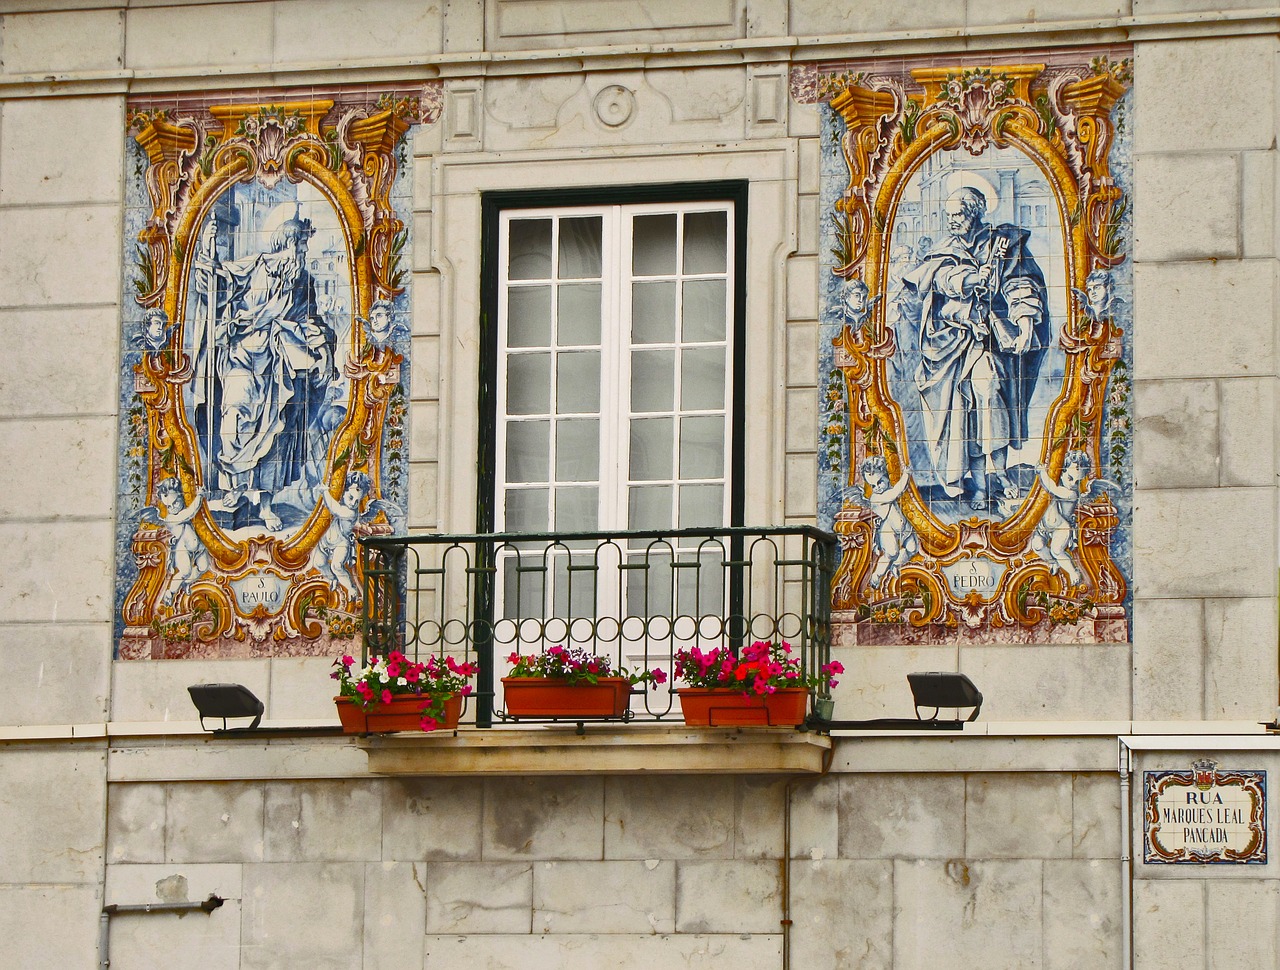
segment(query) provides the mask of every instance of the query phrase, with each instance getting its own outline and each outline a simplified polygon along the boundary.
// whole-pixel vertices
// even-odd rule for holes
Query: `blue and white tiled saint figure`
[[[298,524],[315,505],[322,487],[327,445],[335,425],[345,413],[337,363],[339,340],[332,318],[337,304],[330,298],[320,301],[309,250],[317,230],[299,202],[234,197],[228,192],[205,220],[194,258],[186,324],[196,366],[190,392],[210,510],[223,528],[263,527],[271,533]]]
[[[1008,475],[1008,454],[1042,433],[1028,422],[1031,397],[1051,338],[1046,281],[1028,242],[1031,233],[1007,222],[992,226],[987,220],[988,201],[981,190],[965,184],[948,195],[944,203],[945,235],[924,254],[919,264],[900,278],[898,314],[918,335],[919,361],[912,378],[921,400],[924,438],[934,477],[948,498],[957,499],[967,492],[971,509],[983,511],[1019,497],[1020,490]]]

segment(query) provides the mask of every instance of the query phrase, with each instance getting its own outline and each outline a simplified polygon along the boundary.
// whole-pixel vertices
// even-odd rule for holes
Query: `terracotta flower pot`
[[[402,731],[421,731],[422,710],[429,705],[429,698],[412,695],[398,695],[388,704],[376,704],[368,710],[364,710],[350,697],[339,696],[334,698],[344,733],[382,733]],[[443,713],[436,730],[453,730],[458,726],[463,698],[459,695],[451,695],[445,702]]]
[[[678,692],[686,726],[796,726],[804,722],[807,714],[809,691],[805,688],[783,688],[764,696],[749,694],[735,688],[678,688]]]
[[[511,717],[622,717],[628,709],[631,684],[626,677],[601,677],[595,685],[587,683],[571,685],[562,680],[531,677],[502,677],[506,712]]]

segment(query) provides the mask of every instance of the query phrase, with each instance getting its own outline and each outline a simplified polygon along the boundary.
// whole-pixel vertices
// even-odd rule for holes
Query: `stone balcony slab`
[[[599,774],[641,772],[668,774],[729,774],[820,773],[832,747],[830,737],[788,729],[752,728],[742,730],[630,725],[622,729],[589,727],[580,735],[571,726],[524,729],[462,730],[453,735],[417,734],[370,736],[356,742],[368,755],[370,773],[384,775],[565,774]]]

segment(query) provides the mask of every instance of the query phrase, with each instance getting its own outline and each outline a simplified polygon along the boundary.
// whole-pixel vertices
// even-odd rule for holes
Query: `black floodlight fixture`
[[[958,709],[973,707],[972,712],[966,720],[973,721],[978,717],[984,697],[966,674],[955,672],[934,672],[909,673],[908,679],[912,692],[918,719],[936,723],[940,708]],[[921,718],[920,708],[934,708],[933,715],[928,718]]]
[[[188,691],[200,717],[202,729],[218,733],[237,730],[253,730],[259,726],[265,709],[264,704],[247,688],[239,684],[197,684],[188,687]],[[227,728],[228,718],[254,718],[248,727]],[[209,729],[204,725],[205,718],[222,718],[223,724],[221,729]]]

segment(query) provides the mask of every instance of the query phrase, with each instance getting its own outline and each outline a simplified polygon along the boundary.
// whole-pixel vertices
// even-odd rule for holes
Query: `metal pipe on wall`
[[[1119,739],[1118,744],[1118,771],[1120,778],[1120,843],[1122,957],[1124,970],[1132,970],[1134,964],[1133,943],[1133,917],[1132,908],[1133,880],[1131,850],[1131,787],[1132,767],[1129,748]]]
[[[198,902],[153,903],[135,904],[109,904],[103,906],[100,916],[99,939],[99,967],[103,970],[107,970],[110,966],[109,942],[110,928],[110,917],[115,915],[172,913],[182,915],[195,911],[201,911],[210,914],[225,903],[223,898],[211,893],[205,900]]]

